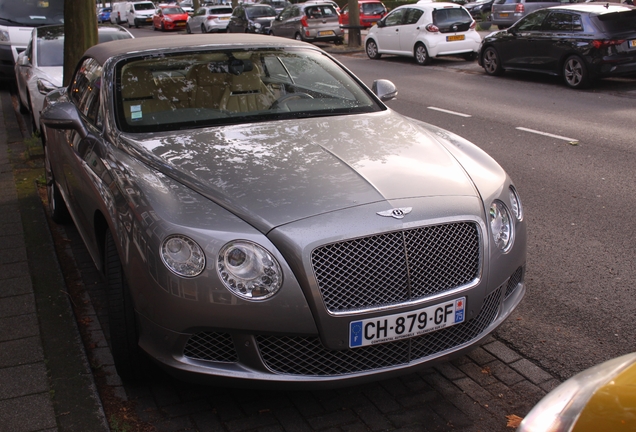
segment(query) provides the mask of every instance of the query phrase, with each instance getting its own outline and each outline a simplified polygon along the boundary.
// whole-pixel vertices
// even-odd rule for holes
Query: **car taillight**
[[[210,15],[212,16],[208,16],[207,19],[208,20],[213,20],[219,17],[217,16]]]
[[[525,9],[524,5],[522,3],[518,3],[515,8],[515,13],[524,13]]]
[[[303,16],[300,21],[302,26],[304,27],[308,27],[308,23],[306,17],[307,16]]]
[[[625,40],[596,40],[592,41],[592,43],[593,47],[598,49],[607,47],[615,45],[619,45],[625,42]]]
[[[433,24],[429,24],[424,28],[428,31],[433,33],[438,32],[439,32],[439,28],[435,25]]]
[[[476,27],[476,21],[473,20],[469,27],[471,29],[475,29]]]

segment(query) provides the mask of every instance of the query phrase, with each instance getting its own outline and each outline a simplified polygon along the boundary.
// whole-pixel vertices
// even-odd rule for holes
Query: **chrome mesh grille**
[[[508,281],[504,298],[508,298],[516,288],[518,285],[522,280],[522,274],[523,270],[520,266],[513,274],[509,279]]]
[[[231,335],[227,333],[211,332],[201,332],[193,335],[188,341],[184,349],[184,356],[192,359],[217,362],[232,363],[238,362],[238,358]]]
[[[349,374],[405,364],[411,361],[421,359],[466,343],[480,335],[496,319],[502,291],[498,289],[486,297],[480,314],[472,320],[444,329],[412,338],[386,343],[345,350],[327,350],[317,337],[257,336],[258,347],[262,358],[268,368],[276,373],[310,376],[325,376]]]
[[[479,232],[476,223],[461,222],[417,228],[398,232],[388,233],[326,245],[313,251],[311,257],[314,273],[324,302],[328,311],[339,312],[399,303],[422,298],[467,284],[479,276],[480,255]]]

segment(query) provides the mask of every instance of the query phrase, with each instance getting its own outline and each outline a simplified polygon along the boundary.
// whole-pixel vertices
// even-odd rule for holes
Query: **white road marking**
[[[579,139],[570,138],[562,136],[552,134],[535,130],[521,127],[518,127],[515,129],[519,130],[537,134],[550,137],[557,139],[558,139],[571,142],[577,142],[578,144]]]
[[[426,107],[429,109],[438,111],[454,115],[462,117],[473,117],[470,115],[466,114],[452,111],[440,108],[434,107]]]

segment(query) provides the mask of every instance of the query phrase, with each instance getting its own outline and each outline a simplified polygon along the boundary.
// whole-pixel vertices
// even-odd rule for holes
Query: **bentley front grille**
[[[514,291],[522,280],[523,268],[519,267],[508,280],[506,290],[504,297],[504,299],[508,298]]]
[[[478,278],[480,266],[480,237],[477,225],[471,222],[460,222],[418,228],[345,241],[322,246],[312,252],[311,261],[322,297],[328,311],[335,313],[400,303],[418,299],[466,285]]]
[[[496,318],[503,289],[498,289],[486,297],[481,311],[474,319],[444,329],[408,339],[351,349],[339,350],[330,350],[325,348],[317,337],[297,337],[258,335],[256,339],[261,356],[267,367],[275,373],[310,376],[323,376],[342,375],[407,364],[462,345],[478,337]]]

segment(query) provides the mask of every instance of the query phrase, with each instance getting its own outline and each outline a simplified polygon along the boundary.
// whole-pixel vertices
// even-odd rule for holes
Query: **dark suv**
[[[275,10],[272,6],[264,4],[239,4],[232,13],[227,29],[227,33],[250,33],[269,34],[272,21],[277,15]]]

